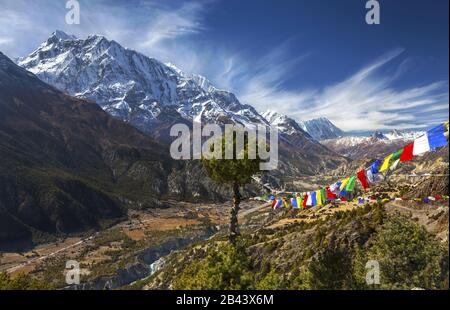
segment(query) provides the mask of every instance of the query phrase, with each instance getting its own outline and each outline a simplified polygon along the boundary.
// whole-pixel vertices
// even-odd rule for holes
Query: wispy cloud
[[[449,106],[448,81],[439,81],[429,84],[413,86],[401,89],[397,89],[393,86],[395,82],[403,77],[406,71],[407,60],[402,61],[399,65],[392,64],[394,60],[400,58],[403,53],[403,49],[394,49],[342,81],[323,88],[293,90],[282,87],[293,70],[301,70],[301,63],[307,56],[297,58],[290,62],[282,58],[279,49],[276,55],[269,53],[268,57],[272,59],[271,65],[256,64],[256,70],[249,70],[246,74],[244,79],[232,79],[242,85],[242,80],[248,81],[238,91],[242,101],[254,105],[258,110],[263,111],[270,109],[283,113],[298,120],[320,117],[327,117],[343,130],[352,131],[364,131],[380,129],[389,129],[393,127],[401,129],[426,127],[447,118]],[[242,65],[234,60],[233,65],[238,76],[242,74]],[[382,72],[388,67],[394,72]],[[232,73],[227,76],[236,77]],[[300,63],[297,67],[293,63]],[[232,67],[229,72],[233,72]]]
[[[152,8],[152,10],[157,10],[155,18],[151,20],[147,26],[147,34],[140,44],[139,44],[141,48],[153,48],[161,44],[166,40],[175,39],[182,36],[198,33],[205,28],[201,22],[201,14],[204,10],[204,6],[198,2],[190,2],[192,3],[187,3],[180,7],[169,11],[159,8]]]
[[[69,25],[65,23],[65,16],[67,12],[64,1],[45,0],[37,1],[15,0],[16,1],[0,0],[0,6],[2,10],[0,17],[0,49],[12,57],[23,56],[28,53],[47,37],[52,32],[57,29],[82,37],[92,34],[100,34],[117,41],[126,46],[140,51],[156,58],[166,58],[184,55],[182,46],[173,49],[173,44],[184,37],[195,34],[205,29],[202,20],[204,10],[213,0],[198,2],[182,2],[173,0],[161,2],[156,0],[142,1],[131,1],[130,5],[125,6],[121,3],[116,1],[94,1],[80,0],[80,25]]]

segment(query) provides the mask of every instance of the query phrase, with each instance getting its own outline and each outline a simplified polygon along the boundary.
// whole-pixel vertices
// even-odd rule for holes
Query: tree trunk
[[[233,206],[231,209],[229,236],[229,242],[234,245],[236,243],[236,239],[239,234],[238,219],[238,214],[241,197],[239,189],[239,184],[234,182],[233,187]]]

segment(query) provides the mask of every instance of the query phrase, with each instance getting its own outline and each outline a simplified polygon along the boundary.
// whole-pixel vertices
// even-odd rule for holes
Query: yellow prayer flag
[[[316,201],[317,205],[321,206],[322,204],[321,194],[320,191],[316,191]]]
[[[385,158],[383,163],[379,171],[382,172],[388,169],[389,168],[389,164],[391,159],[393,155],[394,154],[391,154]]]
[[[344,188],[345,190],[345,188],[347,184],[350,179],[350,177],[349,177],[345,179],[341,182],[340,190],[341,192]]]

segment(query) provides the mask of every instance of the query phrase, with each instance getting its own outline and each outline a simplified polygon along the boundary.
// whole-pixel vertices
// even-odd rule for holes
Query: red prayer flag
[[[327,194],[327,199],[330,200],[334,200],[336,199],[336,195],[333,193],[331,191],[329,187],[326,188]]]
[[[409,161],[413,159],[413,154],[414,142],[412,142],[404,147],[403,151],[400,157],[400,162]]]
[[[367,189],[369,186],[369,184],[365,174],[365,170],[363,169],[357,172],[357,177],[364,189]]]
[[[303,209],[306,209],[306,205],[308,197],[308,196],[306,193],[304,196],[303,205],[302,203]]]

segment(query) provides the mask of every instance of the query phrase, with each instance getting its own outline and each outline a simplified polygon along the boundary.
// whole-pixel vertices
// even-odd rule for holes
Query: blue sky
[[[0,0],[0,50],[11,57],[25,56],[33,50],[57,28],[83,38],[92,33],[101,34],[122,44],[165,62],[172,62],[186,72],[202,74],[219,87],[234,92],[243,103],[251,104],[261,112],[271,109],[300,120],[324,116],[346,131],[366,131],[395,128],[404,129],[429,127],[448,118],[448,74],[449,41],[448,0],[412,0],[406,1],[380,0],[381,25],[369,25],[365,23],[365,0],[277,0],[136,1],[81,1],[81,25],[69,25],[65,23],[65,0]]]

